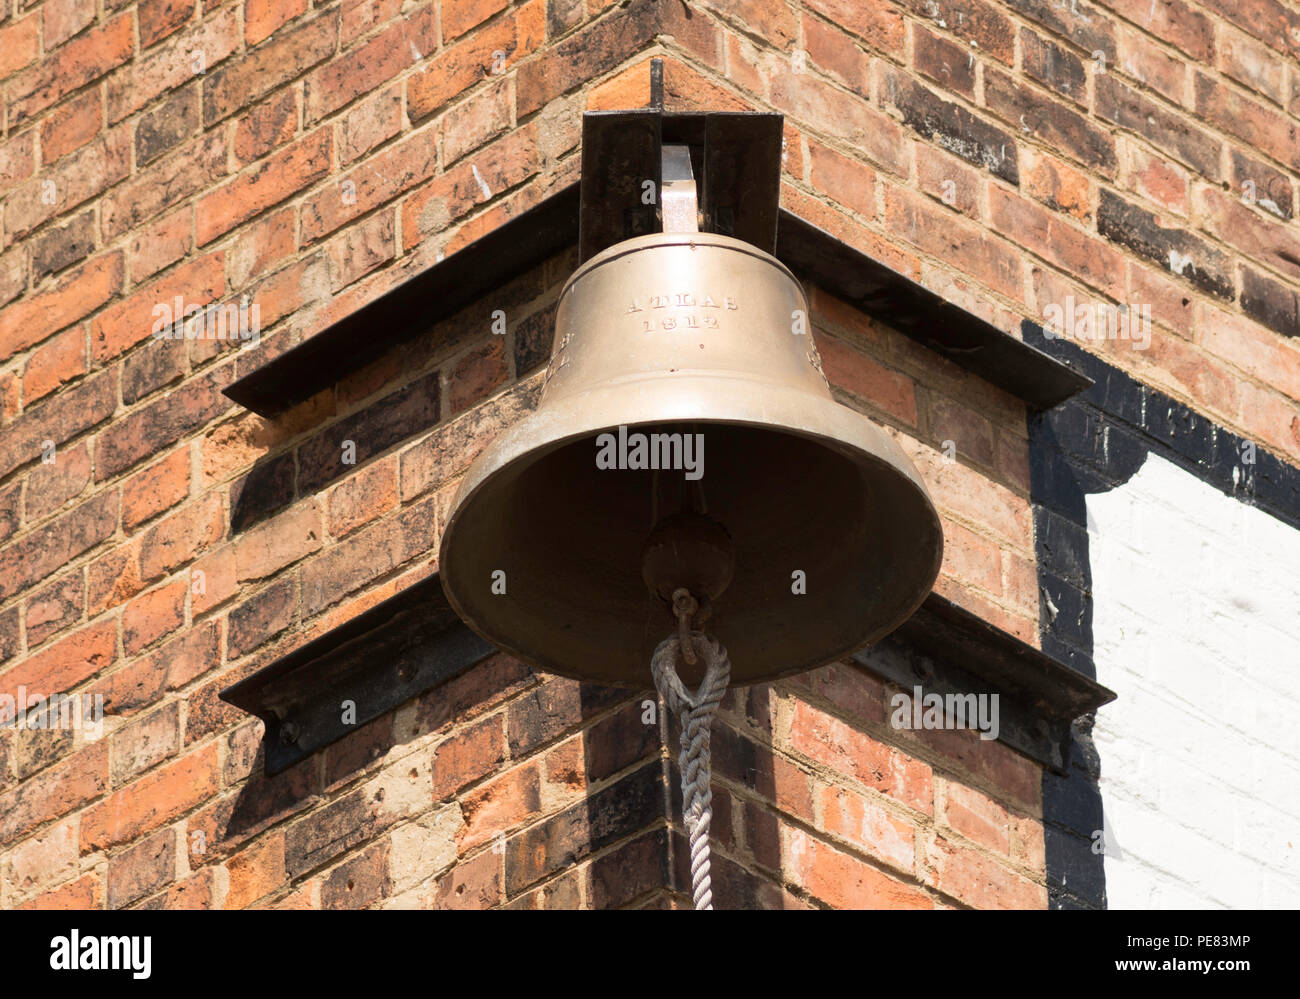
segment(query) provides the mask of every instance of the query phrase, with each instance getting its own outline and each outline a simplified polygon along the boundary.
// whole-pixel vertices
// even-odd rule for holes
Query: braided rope
[[[687,633],[688,646],[677,636],[666,639],[656,648],[650,663],[655,683],[669,710],[680,717],[681,725],[679,764],[683,806],[683,817],[689,836],[694,906],[696,910],[712,910],[709,832],[712,818],[710,776],[710,723],[729,683],[731,666],[727,652],[715,638],[698,631]],[[679,654],[685,656],[687,648],[704,658],[707,672],[695,693],[688,692],[677,675],[676,662]]]

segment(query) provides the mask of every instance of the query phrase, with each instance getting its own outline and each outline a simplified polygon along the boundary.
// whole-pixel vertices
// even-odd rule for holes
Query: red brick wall
[[[498,657],[268,781],[261,774],[261,725],[217,699],[217,691],[435,570],[439,529],[459,475],[490,436],[534,402],[550,336],[548,309],[575,256],[563,255],[273,421],[229,403],[221,388],[575,179],[582,110],[645,104],[650,55],[664,55],[669,107],[771,108],[787,115],[782,204],[1010,332],[1066,296],[1152,304],[1152,347],[1092,343],[1115,364],[1292,462],[1300,461],[1300,267],[1294,221],[1300,153],[1300,13],[1277,0],[1056,5],[1042,0],[611,3],[552,0],[415,3],[134,3],[8,0],[0,14],[0,225],[0,690],[102,692],[107,712],[102,739],[77,731],[0,731],[0,906],[678,905],[686,882],[653,800],[677,737],[642,723],[641,697],[580,687]],[[1038,766],[971,733],[900,733],[886,725],[887,692],[868,672],[842,665],[729,697],[717,734],[715,877],[723,905],[1045,906]],[[1023,404],[810,286],[818,344],[838,398],[884,422],[915,460],[943,515],[946,546],[940,592],[1033,644],[1038,620]],[[179,294],[189,303],[254,301],[261,310],[260,346],[153,340],[151,309]],[[492,337],[487,315],[506,309],[510,335]],[[341,441],[356,443],[356,466],[339,464]]]

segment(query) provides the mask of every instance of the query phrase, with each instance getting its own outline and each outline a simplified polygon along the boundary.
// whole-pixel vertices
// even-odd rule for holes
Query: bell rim
[[[763,419],[735,415],[727,409],[737,400],[708,396],[708,383],[718,381],[705,375],[674,379],[674,388],[695,407],[691,415],[665,416],[661,410],[619,424],[628,428],[679,423],[743,426],[780,431],[805,438],[835,450],[860,465],[874,464],[899,473],[921,504],[933,544],[932,562],[915,578],[927,581],[904,606],[908,611],[850,646],[826,654],[813,666],[804,663],[735,680],[736,686],[767,682],[841,660],[883,639],[907,621],[931,593],[942,563],[944,544],[942,520],[912,461],[885,429],[867,416],[832,399],[794,390],[763,393]],[[607,412],[591,397],[613,394],[612,390],[598,389],[561,398],[545,410],[540,407],[517,421],[488,444],[463,475],[439,540],[439,577],[450,605],[465,623],[490,644],[538,670],[581,680],[628,689],[642,689],[643,684],[594,677],[522,650],[483,629],[462,603],[448,574],[448,555],[458,522],[481,489],[522,460],[538,461],[562,447],[611,429],[609,423],[582,419],[583,412]],[[799,425],[810,409],[826,418],[823,430],[814,430]],[[829,431],[837,423],[858,433],[839,436]],[[566,422],[570,424],[558,437],[544,431]],[[880,451],[861,445],[863,439],[881,443]],[[654,393],[654,406],[662,407],[662,389]],[[533,440],[540,432],[545,440]]]

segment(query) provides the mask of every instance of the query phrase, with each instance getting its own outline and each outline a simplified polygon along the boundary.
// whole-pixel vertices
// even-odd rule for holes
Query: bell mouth
[[[674,621],[643,581],[641,551],[662,510],[652,508],[656,474],[660,496],[665,476],[700,484],[707,514],[723,525],[734,541],[735,573],[706,627],[729,649],[733,684],[764,682],[838,660],[881,638],[908,618],[925,598],[938,574],[943,549],[939,518],[917,474],[892,437],[865,417],[827,398],[786,386],[745,387],[733,379],[681,373],[681,377],[605,386],[546,404],[505,431],[468,470],[443,531],[439,570],[449,601],[464,620],[485,639],[538,669],[591,682],[650,690],[649,658],[660,641],[673,633]],[[619,413],[626,433],[701,435],[701,477],[687,480],[688,469],[598,468],[599,435],[619,432],[593,414]]]

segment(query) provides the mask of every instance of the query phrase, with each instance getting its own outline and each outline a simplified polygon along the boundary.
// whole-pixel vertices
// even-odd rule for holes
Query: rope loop
[[[712,816],[710,780],[710,724],[729,683],[731,666],[726,650],[714,637],[699,631],[690,631],[683,637],[673,636],[661,642],[652,656],[651,669],[657,689],[671,712],[680,717],[681,726],[679,763],[684,819],[690,844],[693,899],[696,910],[712,910],[709,834]],[[704,677],[696,691],[689,691],[680,680],[676,665],[679,655],[686,662],[691,662],[687,652],[703,657],[706,667]]]

